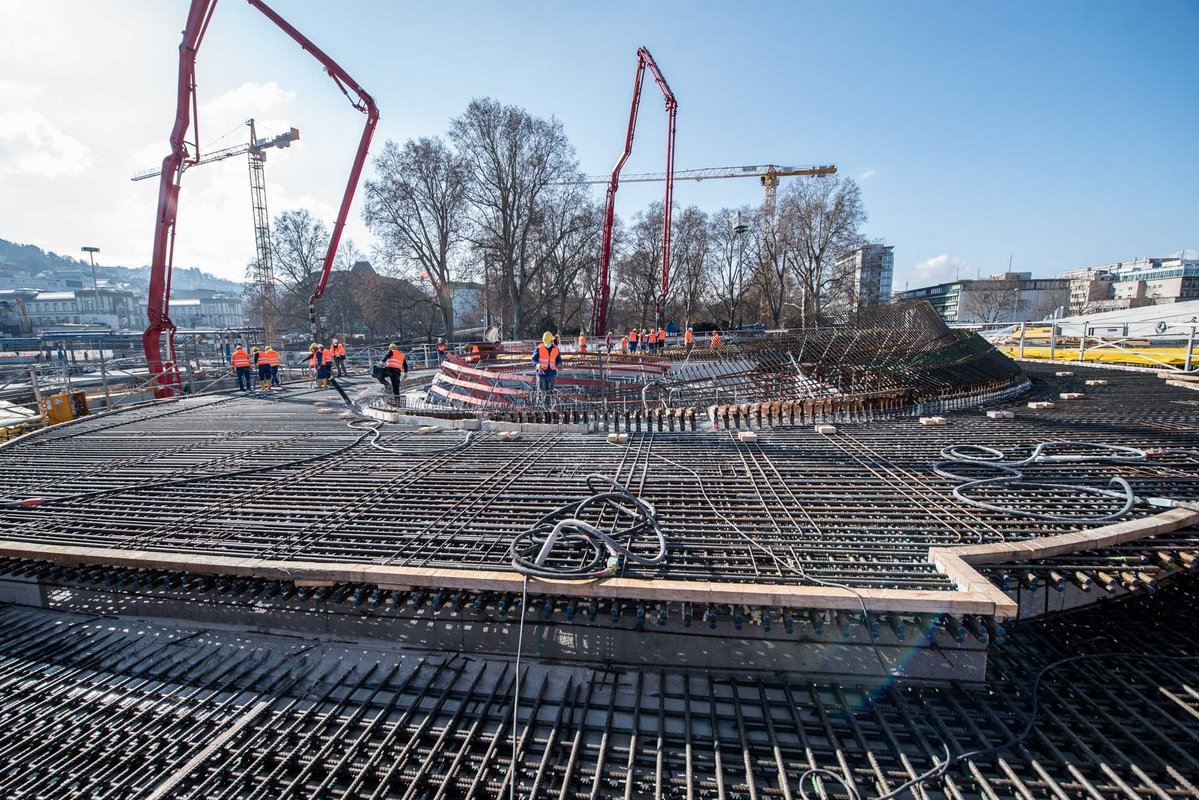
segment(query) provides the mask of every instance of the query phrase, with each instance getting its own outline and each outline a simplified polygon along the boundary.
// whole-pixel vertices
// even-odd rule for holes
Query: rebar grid
[[[650,400],[674,408],[707,408],[712,405],[807,400],[863,401],[897,407],[981,393],[1017,384],[1021,368],[978,336],[950,330],[926,301],[879,308],[842,325],[760,334],[738,334],[719,349],[673,347],[645,354],[566,353],[553,399],[540,395],[527,345],[502,347],[477,361],[449,356],[430,386],[427,401],[442,408],[475,409],[496,413],[548,404],[571,409],[588,408],[612,413],[640,409]]]
[[[1033,735],[1014,748],[981,758],[925,786],[927,798],[1120,796],[1195,797],[1199,765],[1199,664],[1162,658],[1199,653],[1195,578],[1155,600],[1139,600],[1022,627],[992,657],[987,686],[854,685],[772,677],[569,667],[526,659],[518,677],[509,659],[334,644],[300,644],[291,639],[146,625],[10,608],[0,610],[0,716],[7,732],[0,753],[0,793],[12,797],[113,798],[486,798],[506,796],[514,780],[515,796],[571,798],[799,797],[798,776],[818,766],[840,774],[866,798],[891,789],[952,754],[999,744],[1027,724],[1031,678],[1041,668],[1062,657],[1107,651],[1136,652],[1137,658],[1077,662],[1050,672],[1039,693],[1040,709]],[[514,681],[521,684],[512,770]],[[845,797],[843,790],[828,782],[809,796]]]
[[[133,410],[46,432],[0,452],[0,477],[11,498],[45,497],[41,507],[0,509],[0,538],[48,543],[302,560],[377,563],[417,567],[507,569],[506,550],[514,535],[551,510],[586,495],[585,475],[608,474],[655,504],[668,537],[670,556],[659,569],[627,567],[625,575],[803,584],[795,565],[813,577],[868,587],[949,589],[948,581],[927,562],[928,547],[1022,539],[1086,527],[1045,523],[960,505],[950,495],[954,483],[930,474],[930,467],[946,444],[976,443],[1024,454],[1039,440],[1072,439],[1151,448],[1154,457],[1138,465],[1053,465],[1053,478],[1102,486],[1115,473],[1128,479],[1138,494],[1186,499],[1199,498],[1199,409],[1188,393],[1143,374],[1111,372],[1108,386],[1085,401],[1035,413],[1017,407],[1016,421],[992,421],[977,411],[955,413],[949,426],[926,429],[907,419],[846,426],[830,437],[792,426],[761,431],[757,443],[741,443],[731,431],[656,432],[631,435],[629,443],[615,446],[597,435],[528,432],[508,441],[492,433],[442,430],[427,434],[386,426],[375,448],[339,415],[345,406],[320,407],[329,393],[289,391],[275,396],[193,400]],[[1000,489],[986,495],[992,502],[1056,513],[1109,510],[1116,502],[1065,491],[1016,492]],[[1082,379],[1064,379],[1038,373],[1034,396],[1054,396]],[[704,502],[699,481],[721,514]]]

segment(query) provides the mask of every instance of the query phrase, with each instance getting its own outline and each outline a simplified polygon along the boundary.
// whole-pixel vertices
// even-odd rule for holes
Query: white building
[[[1199,298],[1199,260],[1172,257],[1168,258],[1143,258],[1065,271],[1059,276],[1071,280],[1071,313],[1091,313],[1133,308],[1141,306],[1182,302]]]
[[[95,289],[68,291],[41,291],[23,303],[34,332],[46,327],[68,324],[80,324],[103,325],[115,330],[129,328],[133,313],[133,291],[100,287]]]

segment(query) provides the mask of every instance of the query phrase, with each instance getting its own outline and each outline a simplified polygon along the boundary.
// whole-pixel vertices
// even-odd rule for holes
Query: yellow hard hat
[[[551,344],[554,340],[554,334],[548,331],[545,331],[542,338],[542,343],[546,345]]]
[[[266,348],[267,351],[269,351],[273,352],[273,346],[268,345]]]
[[[253,347],[252,350],[252,352],[260,352],[260,349],[257,347]]]
[[[310,350],[314,350],[318,348],[318,346],[316,343],[312,343],[309,348]]]

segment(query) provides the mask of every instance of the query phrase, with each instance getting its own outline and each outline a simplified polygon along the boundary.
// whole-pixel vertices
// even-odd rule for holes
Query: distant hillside
[[[33,245],[14,243],[0,238],[0,274],[14,274],[25,273],[31,276],[46,270],[81,270],[90,276],[90,266],[87,260],[45,251]],[[173,290],[207,290],[240,293],[243,287],[241,283],[216,277],[197,268],[176,266],[173,270],[171,284]],[[146,289],[149,282],[149,267],[99,266],[95,269],[98,278],[128,283]]]

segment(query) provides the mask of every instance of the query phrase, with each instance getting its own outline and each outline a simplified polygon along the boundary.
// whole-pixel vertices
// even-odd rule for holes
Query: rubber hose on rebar
[[[658,523],[653,505],[635,495],[622,484],[604,475],[590,474],[585,478],[592,495],[548,513],[513,539],[509,549],[512,566],[520,573],[532,576],[559,579],[591,579],[613,572],[620,557],[644,566],[656,566],[664,561],[668,553],[665,535]],[[587,511],[613,511],[617,523],[624,522],[624,527],[606,532],[581,518]],[[657,550],[651,557],[632,551],[633,541],[646,533],[656,537]],[[583,559],[580,566],[569,567],[546,562],[564,550],[574,551],[571,557]]]
[[[1003,514],[1054,523],[1074,524],[1111,522],[1128,514],[1138,500],[1131,486],[1123,477],[1111,477],[1107,485],[1116,489],[1082,485],[1028,480],[1020,467],[1045,464],[1102,462],[1119,464],[1138,463],[1148,458],[1145,451],[1137,448],[1101,443],[1062,441],[1050,441],[1037,444],[1027,458],[1005,462],[1005,454],[998,449],[976,444],[963,444],[946,447],[940,453],[944,460],[933,463],[933,473],[961,483],[953,488],[952,494],[959,502]],[[970,496],[967,492],[985,486],[993,487],[1060,490],[1120,500],[1120,509],[1104,514],[1055,514],[1017,509],[986,502]],[[983,468],[997,471],[1002,474],[985,478],[975,478],[959,474],[954,469],[963,467]],[[1050,452],[1055,446],[1092,451],[1087,453],[1077,452],[1055,455]]]

